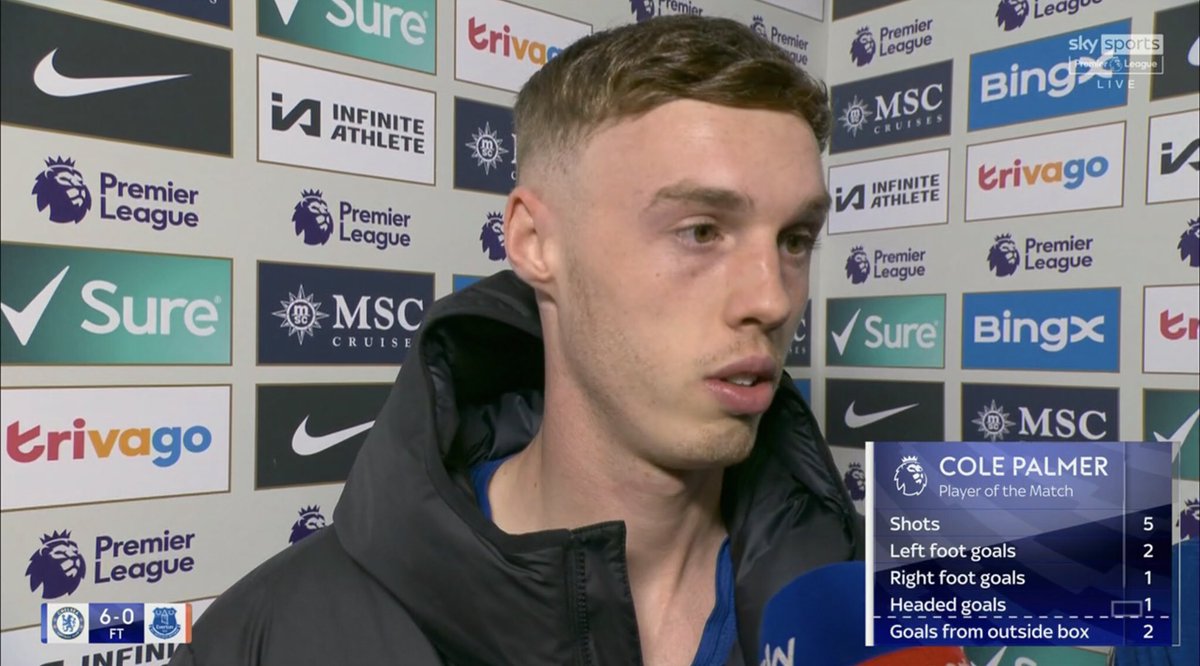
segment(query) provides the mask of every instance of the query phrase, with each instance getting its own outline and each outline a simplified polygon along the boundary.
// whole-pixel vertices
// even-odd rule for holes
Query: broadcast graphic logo
[[[1128,71],[1124,65],[1129,56],[1104,49],[1104,35],[1130,35],[1131,22],[1127,19],[970,55],[969,131],[1125,105],[1130,87]]]
[[[831,152],[835,153],[945,135],[950,132],[953,61],[942,62],[871,78],[833,86],[831,90],[832,106],[837,117],[831,139]]]
[[[502,212],[489,212],[487,216],[487,220],[481,229],[480,240],[484,252],[489,260],[498,261],[506,259],[506,251],[503,225],[504,221]]]
[[[302,507],[299,512],[299,517],[292,525],[289,540],[289,545],[293,545],[303,539],[313,534],[327,525],[326,517],[321,513],[320,507],[316,505]]]
[[[46,158],[46,168],[38,174],[32,193],[37,197],[36,201],[39,212],[49,208],[49,220],[58,223],[79,223],[91,208],[92,204],[91,194],[81,174],[75,167],[75,161],[69,158]]]
[[[181,627],[176,617],[177,612],[175,608],[167,607],[153,607],[153,620],[146,625],[146,629],[154,636],[160,639],[165,640],[172,638],[180,631]]]
[[[1193,218],[1188,223],[1188,227],[1180,236],[1177,247],[1180,259],[1193,268],[1200,267],[1200,218]]]
[[[55,532],[41,536],[41,546],[31,557],[24,575],[29,579],[30,591],[35,593],[40,586],[42,599],[54,599],[69,595],[75,592],[86,575],[87,568],[78,546],[72,539],[69,531]]]
[[[977,384],[964,384],[962,390],[962,430],[964,439],[973,438],[988,441],[1116,441],[1119,428],[1118,390],[1106,388]]]
[[[281,309],[271,313],[282,320],[280,327],[287,329],[289,338],[294,335],[297,339],[298,344],[303,345],[306,336],[315,337],[315,329],[322,328],[320,320],[328,318],[329,314],[320,311],[321,303],[315,300],[312,294],[306,294],[302,283],[296,293],[289,293],[287,300],[280,301]]]
[[[430,73],[435,72],[436,36],[436,0],[405,0],[402,5],[379,1],[341,0],[258,0],[258,31],[260,35],[310,47]]]
[[[988,252],[988,262],[990,270],[998,277],[1004,277],[1014,274],[1019,267],[1021,258],[1017,247],[1010,234],[1002,234],[995,237],[995,241]]]
[[[51,625],[55,636],[62,640],[68,641],[79,637],[83,632],[86,625],[85,618],[82,612],[73,607],[66,607],[56,610],[51,619]]]
[[[968,293],[963,296],[962,366],[969,368],[1117,371],[1119,352],[1119,288],[1054,291]]]
[[[860,501],[865,499],[866,484],[865,473],[860,463],[851,463],[847,471],[844,475],[843,482],[853,501]]]
[[[1025,252],[1023,268],[1028,271],[1053,271],[1064,275],[1075,269],[1092,267],[1094,262],[1092,247],[1095,239],[1091,237],[1077,237],[1073,234],[1066,238],[1050,240],[1043,240],[1033,237],[1028,237],[1023,241]],[[1021,252],[1010,233],[997,235],[988,252],[988,267],[996,277],[1012,276],[1023,265]]]
[[[301,194],[301,200],[295,205],[292,217],[296,236],[303,236],[303,242],[307,245],[324,245],[329,240],[333,230],[332,216],[330,214],[328,204],[324,201],[322,192],[318,190],[303,190]]]
[[[909,497],[915,497],[921,495],[927,486],[928,478],[919,460],[914,456],[904,456],[895,471],[893,478],[897,490],[903,495]]]

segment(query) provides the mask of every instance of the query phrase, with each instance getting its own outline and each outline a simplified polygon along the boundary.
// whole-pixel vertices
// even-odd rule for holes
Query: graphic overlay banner
[[[1172,557],[1172,444],[1167,442],[1022,442],[867,442],[867,645],[1074,645],[1167,646],[1178,643]]]

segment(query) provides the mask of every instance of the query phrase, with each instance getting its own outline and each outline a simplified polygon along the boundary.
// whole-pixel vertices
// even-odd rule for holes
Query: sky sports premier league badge
[[[1172,538],[1176,503],[1171,442],[868,442],[866,450],[868,566],[866,645],[890,646],[913,645],[1060,645],[1166,646],[1178,643],[1178,597],[1173,598]]]

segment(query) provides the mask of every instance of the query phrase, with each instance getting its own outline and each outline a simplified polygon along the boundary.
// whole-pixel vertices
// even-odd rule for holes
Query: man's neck
[[[588,427],[588,418],[554,419],[549,408],[541,430],[528,447],[497,469],[488,491],[494,521],[503,531],[516,534],[551,529],[569,529],[617,519],[626,523],[626,561],[647,664],[678,663],[653,656],[687,643],[696,646],[715,599],[715,568],[717,555],[726,533],[719,511],[723,469],[677,472],[661,469]]]

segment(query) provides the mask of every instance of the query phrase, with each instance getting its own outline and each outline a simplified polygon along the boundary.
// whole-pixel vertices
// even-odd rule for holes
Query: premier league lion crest
[[[871,62],[876,52],[876,44],[869,27],[862,27],[857,31],[856,36],[851,46],[850,53],[852,61],[859,67],[865,66]]]
[[[40,586],[42,599],[54,599],[71,594],[76,591],[86,574],[86,565],[75,542],[71,538],[70,531],[56,532],[41,537],[41,547],[31,557],[25,575],[29,578],[30,590],[35,592]]]
[[[86,216],[92,205],[91,195],[82,175],[75,167],[75,160],[59,157],[45,159],[46,168],[37,175],[31,194],[36,195],[36,202],[39,212],[49,208],[49,219],[56,223],[78,223]]]
[[[863,246],[854,246],[846,262],[845,266],[846,274],[853,284],[860,284],[866,281],[870,274],[870,262]]]
[[[1022,26],[1027,18],[1029,13],[1029,5],[1028,0],[1000,0],[996,13],[997,25],[1003,28],[1006,32],[1014,30]]]
[[[1180,528],[1180,540],[1193,540],[1200,539],[1200,500],[1196,499],[1186,500],[1184,511],[1180,511],[1180,515],[1177,524]]]
[[[1200,218],[1195,218],[1188,221],[1188,228],[1181,234],[1177,248],[1180,254],[1180,259],[1188,263],[1189,266],[1195,268],[1200,266]]]
[[[495,261],[505,260],[506,256],[503,225],[503,212],[492,212],[487,214],[487,222],[483,225],[480,237],[483,251],[487,254],[488,259]]]
[[[294,544],[327,526],[327,522],[318,505],[313,506],[303,507],[299,512],[299,518],[293,523],[289,540],[289,544]]]
[[[767,31],[763,17],[759,15],[754,15],[750,27],[755,33],[764,38],[768,37]]]
[[[315,190],[302,190],[302,200],[295,205],[292,218],[296,236],[303,236],[303,242],[308,245],[324,245],[329,239],[332,233],[332,218],[327,204],[323,199],[322,191]]]
[[[919,496],[927,486],[927,476],[916,456],[904,456],[893,477],[897,490],[903,495],[909,497]]]
[[[843,479],[845,487],[849,493],[852,500],[859,501],[865,499],[865,491],[866,487],[865,474],[861,464],[857,463],[851,463]]]
[[[988,261],[990,270],[998,277],[1005,277],[1015,273],[1020,264],[1020,253],[1010,234],[1001,234],[995,237],[995,241],[988,252]]]
[[[147,630],[156,637],[162,640],[170,639],[180,632],[181,626],[176,617],[177,612],[175,608],[171,607],[153,607],[153,618],[147,626]]]
[[[630,0],[631,11],[633,12],[636,22],[641,22],[649,19],[655,16],[656,11],[655,0]]]

